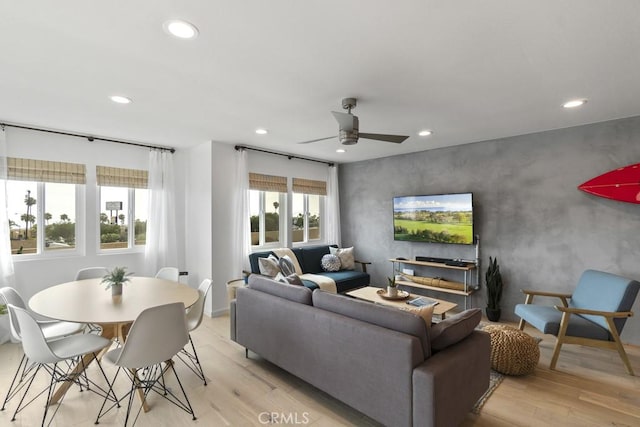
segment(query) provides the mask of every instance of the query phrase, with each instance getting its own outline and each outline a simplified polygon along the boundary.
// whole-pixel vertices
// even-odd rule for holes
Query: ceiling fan
[[[356,107],[357,102],[356,98],[344,98],[342,101],[342,106],[348,113],[331,111],[333,115],[339,124],[339,133],[337,136],[343,145],[353,145],[357,143],[359,138],[369,139],[395,143],[401,143],[410,136],[382,134],[366,133],[359,132],[359,122],[358,117],[352,114],[351,110]],[[307,141],[299,142],[299,144],[305,144],[335,138],[336,135]]]

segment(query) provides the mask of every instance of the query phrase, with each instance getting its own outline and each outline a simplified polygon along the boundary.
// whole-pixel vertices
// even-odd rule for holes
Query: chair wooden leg
[[[525,324],[526,326],[526,321],[522,318],[521,317],[518,328],[520,329],[518,330],[524,330]]]
[[[629,375],[635,376],[634,372],[632,368],[629,360],[618,333],[614,323],[611,318],[606,318],[607,322],[609,326],[609,330],[614,340],[616,348],[624,364]]]
[[[551,361],[550,365],[550,369],[554,370],[559,356],[559,355],[566,333],[569,323],[570,313],[564,312],[562,318],[559,331],[557,337],[553,355]]]

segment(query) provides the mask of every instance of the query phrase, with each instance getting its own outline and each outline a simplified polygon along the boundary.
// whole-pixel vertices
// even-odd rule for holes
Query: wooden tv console
[[[427,290],[463,296],[465,300],[465,310],[468,306],[467,300],[478,288],[478,283],[474,283],[473,277],[478,275],[473,274],[477,267],[476,263],[469,263],[464,266],[456,266],[433,262],[409,260],[394,258],[389,260],[393,263],[394,274],[398,271],[401,273],[403,265],[407,265],[443,269],[454,271],[463,274],[463,281],[461,282],[443,278],[422,276],[411,276],[404,274],[403,275],[412,279],[395,281],[397,284],[415,288],[427,289]]]

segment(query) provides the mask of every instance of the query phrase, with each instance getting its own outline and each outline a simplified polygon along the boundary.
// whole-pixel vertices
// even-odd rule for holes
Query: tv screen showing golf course
[[[394,240],[436,243],[465,244],[473,244],[473,222],[472,193],[462,193],[458,194],[449,194],[414,196],[406,196],[394,197],[393,205]]]

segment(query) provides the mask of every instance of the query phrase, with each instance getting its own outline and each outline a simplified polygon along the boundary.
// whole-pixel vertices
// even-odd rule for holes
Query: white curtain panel
[[[7,181],[6,135],[4,128],[0,129],[0,287],[7,286],[14,286],[14,268],[11,251],[10,233],[7,206],[7,191],[6,187]]]
[[[330,244],[337,244],[340,248],[341,244],[340,217],[339,195],[338,174],[338,165],[334,164],[333,166],[329,166],[327,186],[326,211],[326,218],[327,242]]]
[[[145,268],[147,274],[153,276],[161,267],[177,267],[177,237],[175,219],[175,197],[173,156],[170,152],[159,150],[151,150],[149,158],[148,183],[148,216],[146,234],[145,257]]]
[[[228,279],[236,279],[242,277],[242,270],[250,271],[248,256],[250,252],[251,242],[249,192],[249,181],[247,161],[247,150],[241,149],[236,151],[235,203],[234,224],[234,237],[231,248],[233,256],[233,270],[237,276]]]

